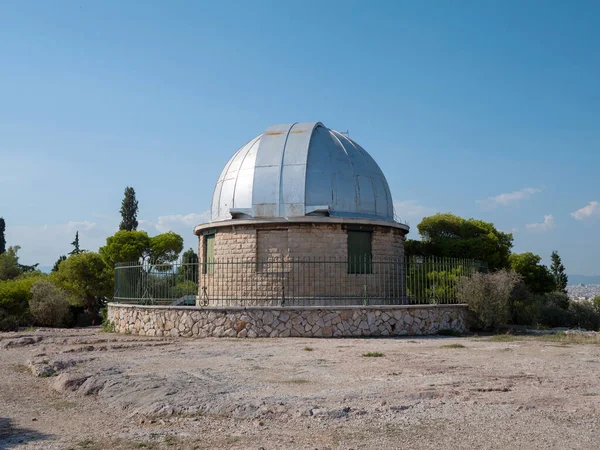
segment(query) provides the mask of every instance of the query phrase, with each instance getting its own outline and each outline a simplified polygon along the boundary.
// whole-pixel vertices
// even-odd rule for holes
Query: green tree
[[[145,255],[151,264],[159,264],[170,263],[176,261],[183,248],[183,238],[176,233],[170,231],[150,238],[149,247]]]
[[[54,265],[51,271],[52,272],[56,272],[61,262],[65,261],[68,258],[64,255],[61,255],[57,260]]]
[[[5,221],[1,216],[0,219],[0,255],[2,255],[6,250],[5,228]]]
[[[50,279],[59,287],[65,290],[69,295],[72,303],[76,306],[84,306],[91,317],[97,321],[98,317],[98,308],[106,299],[112,295],[113,283],[113,273],[99,253],[91,252],[85,252],[76,255],[72,255],[64,261],[58,266],[58,270],[50,275]]]
[[[44,278],[39,274],[27,274],[10,280],[0,281],[0,331],[5,331],[15,329],[21,325],[28,325],[28,303],[31,297],[31,288],[35,282]]]
[[[567,293],[568,277],[566,273],[566,270],[557,251],[556,250],[552,252],[551,259],[552,259],[551,270],[557,290],[566,294]]]
[[[530,252],[518,254],[511,254],[509,259],[511,269],[521,275],[525,284],[533,294],[544,294],[554,291],[556,287],[552,274],[547,267],[541,264],[541,257]]]
[[[121,230],[108,238],[105,246],[101,247],[99,252],[105,260],[108,265],[112,267],[115,263],[124,262],[135,262],[155,264],[165,264],[174,262],[178,257],[183,248],[183,238],[179,235],[171,231],[150,238],[145,231],[129,231]]]
[[[417,227],[423,240],[419,241],[409,240],[405,245],[407,256],[416,255],[435,256],[474,259],[487,262],[490,270],[495,270],[509,267],[509,257],[513,243],[513,237],[511,233],[505,233],[497,230],[492,223],[474,219],[465,219],[449,213],[439,213],[432,216],[425,217]]]
[[[80,248],[78,232],[77,230],[76,233],[75,240],[70,244],[74,247],[73,250],[68,254],[71,255],[76,255],[81,253],[82,251]]]
[[[198,257],[197,252],[191,248],[183,253],[182,258],[182,263],[178,274],[181,282],[186,281],[191,281],[196,283],[198,279]]]
[[[7,280],[14,279],[22,273],[21,267],[19,263],[17,254],[20,248],[18,245],[13,247],[9,247],[7,251],[0,255],[0,280]]]
[[[110,267],[113,267],[115,263],[126,262],[138,262],[143,259],[150,246],[150,239],[147,233],[143,231],[131,231],[121,230],[116,232],[113,236],[108,237],[106,241],[106,245],[99,249],[99,253]]]
[[[124,194],[124,198],[122,202],[121,210],[120,211],[122,218],[119,229],[127,231],[133,231],[137,230],[138,224],[137,218],[138,206],[138,202],[136,198],[135,191],[133,187],[126,187]]]

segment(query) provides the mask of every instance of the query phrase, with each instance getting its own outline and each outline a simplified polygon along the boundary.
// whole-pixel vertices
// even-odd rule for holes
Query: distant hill
[[[582,275],[578,275],[574,274],[576,275],[568,275],[568,281],[569,285],[588,284],[600,284],[600,275],[590,276]]]

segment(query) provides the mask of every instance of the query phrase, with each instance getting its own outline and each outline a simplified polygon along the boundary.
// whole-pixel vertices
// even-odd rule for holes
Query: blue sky
[[[184,235],[187,247],[197,245],[191,229],[209,210],[213,186],[223,165],[237,148],[272,124],[319,120],[332,129],[345,130],[379,162],[390,184],[399,216],[413,225],[412,238],[421,217],[440,211],[491,221],[504,231],[514,231],[515,251],[534,251],[548,263],[551,250],[558,250],[570,273],[600,275],[600,180],[600,6],[599,2],[505,1],[346,2],[320,1],[290,2],[257,0],[253,2],[9,1],[0,2],[0,215],[6,219],[8,245],[20,245],[22,262],[52,265],[59,255],[69,252],[75,230],[79,230],[83,247],[95,251],[118,226],[120,204],[125,186],[135,186],[140,205],[141,227],[152,234],[171,229]]]

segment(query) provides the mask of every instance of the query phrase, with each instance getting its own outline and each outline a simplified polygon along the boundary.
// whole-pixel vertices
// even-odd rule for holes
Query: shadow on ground
[[[31,429],[15,427],[12,419],[0,417],[0,450],[15,448],[27,442],[44,440],[51,438],[51,436]]]

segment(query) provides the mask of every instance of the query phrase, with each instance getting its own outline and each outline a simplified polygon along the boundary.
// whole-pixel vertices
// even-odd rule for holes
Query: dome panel
[[[295,217],[315,214],[354,218],[366,218],[393,221],[393,203],[387,182],[380,168],[369,154],[359,145],[345,135],[329,129],[319,122],[310,122],[271,126],[262,134],[251,140],[239,149],[225,166],[215,186],[211,211],[211,221],[227,220],[240,217],[255,218]]]

